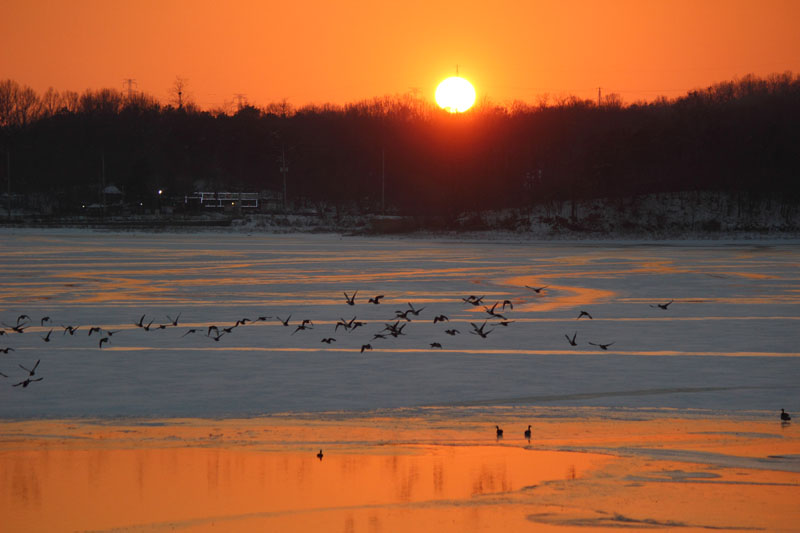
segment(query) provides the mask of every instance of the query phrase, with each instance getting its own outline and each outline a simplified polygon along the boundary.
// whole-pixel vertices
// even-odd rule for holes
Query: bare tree
[[[190,103],[194,109],[191,94],[187,92],[188,83],[188,79],[176,75],[175,81],[169,91],[170,95],[169,103],[179,109],[184,109]]]
[[[42,116],[47,117],[52,116],[59,112],[64,107],[62,98],[58,91],[49,86],[41,98]]]
[[[14,126],[23,127],[29,124],[40,116],[41,112],[41,103],[37,95],[34,90],[27,86],[22,86],[12,80],[4,80],[0,82],[0,126]]]

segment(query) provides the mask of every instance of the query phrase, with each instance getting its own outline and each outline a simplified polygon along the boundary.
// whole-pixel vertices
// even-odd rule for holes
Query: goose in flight
[[[429,343],[431,348],[436,348],[441,349],[442,347],[442,345],[438,342]]]
[[[304,321],[304,322],[297,326],[295,330],[293,331],[291,335],[293,335],[299,331],[308,329],[312,329],[314,328],[308,326],[306,321]]]
[[[438,315],[439,316],[434,317],[433,322],[435,324],[439,322],[449,321],[449,318],[446,316],[442,314]]]
[[[50,342],[50,335],[52,334],[53,330],[54,329],[50,329],[47,334],[43,337],[41,337],[44,342]]]
[[[24,370],[28,372],[30,377],[34,376],[37,368],[39,366],[40,360],[38,360],[35,364],[32,369],[28,369],[28,368],[20,364],[18,366]]]
[[[407,304],[409,308],[409,312],[415,316],[418,316],[421,311],[425,309],[425,307],[424,306],[418,309],[415,309],[413,305],[409,302]]]
[[[316,456],[321,462],[323,458],[323,453],[321,448]]]
[[[107,337],[103,337],[99,340],[99,344],[98,345],[101,350],[102,348],[103,343],[107,343],[109,340],[109,338]]]
[[[509,306],[512,311],[513,309],[513,303],[509,300],[504,300],[502,303],[502,309],[500,310],[505,310],[505,309],[507,305]]]
[[[490,316],[495,317],[502,319],[503,319],[507,318],[501,314],[496,312],[495,309],[499,302],[495,302],[495,304],[490,308],[484,306],[484,309]]]
[[[650,307],[655,308],[659,308],[665,310],[667,310],[668,306],[672,303],[673,303],[673,299],[668,302],[663,304],[657,303],[659,304],[653,305],[651,303]]]
[[[452,336],[456,336],[455,335],[460,333],[460,331],[456,329],[447,329],[449,330],[445,330],[445,333]]]
[[[63,329],[64,327],[64,332],[61,334],[64,335],[68,333],[72,336],[74,336],[74,333],[78,330],[80,326],[78,326],[74,327],[70,325],[64,326],[62,325]]]
[[[137,327],[144,327],[143,325],[143,321],[146,315],[143,314],[140,318],[139,321],[134,323]]]
[[[168,315],[166,315],[172,326],[178,327],[178,321],[181,315],[180,311],[177,316],[173,319]]]
[[[605,344],[589,342],[590,345],[598,346],[599,348],[603,350],[607,350],[609,346],[610,346],[614,344],[614,342]]]
[[[482,337],[482,338],[486,338],[493,330],[493,328],[487,331],[483,331],[487,323],[485,320],[479,328],[475,323],[470,323],[474,330],[469,333],[478,335]]]
[[[278,316],[276,316],[276,319],[281,322],[283,326],[288,327],[289,325],[289,320],[290,320],[292,315],[291,314],[284,320],[282,319]]]
[[[190,334],[196,333],[198,330],[195,328],[191,328],[182,335],[181,338],[182,338]]]
[[[40,381],[44,379],[40,376],[39,378],[33,379],[28,378],[23,381],[20,382],[13,385],[15,387],[20,386],[20,385],[24,388],[26,388],[30,383]]]
[[[44,323],[50,321],[50,317],[48,316],[44,316],[46,317],[41,318],[40,322],[40,326],[44,326]]]
[[[581,310],[579,316],[576,318],[579,319],[585,316],[589,318],[590,319],[592,319],[592,317],[588,312]]]
[[[329,337],[321,340],[321,342],[328,344],[332,344],[331,343],[336,341],[336,339],[334,338]]]
[[[210,336],[212,331],[212,330],[218,335],[219,335],[219,331],[217,326],[213,325],[209,326],[208,327],[207,332],[207,336]]]
[[[101,333],[101,331],[102,331],[100,327],[90,327],[88,334],[88,336],[90,336],[95,332]]]
[[[532,287],[527,285],[524,286],[538,294],[540,294],[542,290],[549,287],[549,286],[536,287]]]
[[[576,338],[577,334],[577,330],[572,337],[572,338],[565,334],[565,336],[571,346],[577,346]]]
[[[355,305],[355,298],[357,294],[358,291],[355,291],[352,296],[347,296],[349,295],[345,292],[343,293],[346,299],[346,301],[347,305],[351,305],[351,306]]]
[[[360,353],[362,353],[366,350],[371,350],[373,349],[371,345],[370,344],[366,344],[361,346]]]
[[[380,304],[380,299],[384,298],[386,296],[382,295],[378,295],[373,298],[369,298],[368,303],[379,304]]]
[[[463,301],[470,304],[474,306],[482,305],[483,296],[478,297],[473,295],[471,295],[466,298],[462,298]]]
[[[15,351],[14,348],[9,347],[5,347],[7,348],[0,349],[0,353],[7,354],[10,352],[8,351]]]

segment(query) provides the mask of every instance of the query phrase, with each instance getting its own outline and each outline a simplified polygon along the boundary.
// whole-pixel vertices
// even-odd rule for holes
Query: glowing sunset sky
[[[677,96],[689,90],[749,74],[763,75],[789,70],[800,72],[800,0],[745,1],[733,0],[475,1],[317,1],[99,0],[5,0],[0,25],[0,79],[11,78],[40,92],[48,88],[79,91],[106,87],[122,89],[125,78],[136,79],[136,88],[166,102],[177,75],[188,80],[188,92],[202,108],[220,107],[243,93],[251,104],[262,105],[285,98],[295,105],[330,102],[339,104],[416,90],[432,101],[436,84],[456,70],[474,83],[479,96],[502,104],[516,99],[534,103],[539,94],[596,98],[597,90],[619,93],[625,101]]]

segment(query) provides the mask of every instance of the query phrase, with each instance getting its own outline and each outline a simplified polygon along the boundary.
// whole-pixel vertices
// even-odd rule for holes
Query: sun
[[[444,109],[452,113],[458,113],[466,111],[474,104],[476,97],[476,93],[474,88],[470,82],[463,78],[455,76],[446,79],[439,84],[435,93],[435,99],[438,105]]]

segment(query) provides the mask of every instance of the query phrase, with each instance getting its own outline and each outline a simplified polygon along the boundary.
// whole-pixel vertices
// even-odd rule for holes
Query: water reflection
[[[386,456],[329,450],[320,462],[313,452],[259,452],[246,449],[210,448],[100,449],[72,450],[59,448],[0,452],[0,512],[8,531],[98,530],[156,524],[177,525],[215,517],[235,521],[249,516],[353,509],[446,501],[449,505],[459,501],[468,506],[474,497],[512,492],[553,479],[563,479],[565,470],[579,475],[605,460],[602,456],[486,446],[413,446],[397,450]]]

